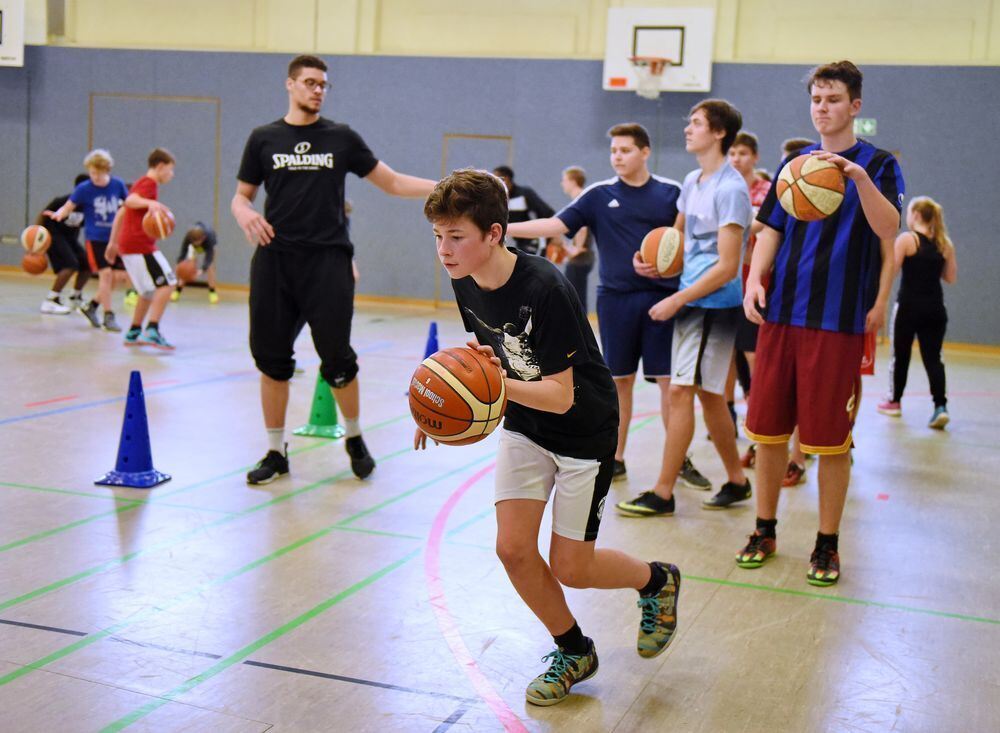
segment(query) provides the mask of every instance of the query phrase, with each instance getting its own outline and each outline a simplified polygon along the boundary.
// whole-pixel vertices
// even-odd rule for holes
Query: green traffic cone
[[[335,439],[344,436],[344,429],[339,425],[336,404],[329,386],[322,376],[318,374],[311,410],[309,423],[293,430],[293,434],[315,437],[331,438]]]

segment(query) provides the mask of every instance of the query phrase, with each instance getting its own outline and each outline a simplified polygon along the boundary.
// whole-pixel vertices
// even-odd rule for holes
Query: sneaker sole
[[[892,417],[901,417],[901,410],[886,410],[878,408],[877,407],[877,411],[881,414]]]
[[[578,680],[574,683],[563,697],[548,699],[535,699],[526,694],[525,697],[526,702],[539,707],[549,707],[560,703],[564,701],[568,698],[573,687],[581,683],[591,679],[597,674],[599,667],[599,661],[595,663],[593,669],[584,677]]]
[[[659,512],[651,510],[634,509],[626,508],[616,505],[616,509],[620,515],[628,517],[638,518],[642,518],[659,516],[664,517],[673,516],[674,512]]]
[[[762,561],[742,561],[738,559],[735,561],[738,567],[746,569],[756,569],[761,567],[769,561],[777,553],[772,553],[766,556]]]
[[[747,500],[752,497],[746,497],[745,499],[741,499],[736,501],[725,504],[710,504],[702,501],[702,508],[708,510],[724,510],[729,508],[741,502]]]
[[[696,490],[705,491],[711,491],[712,487],[710,483],[706,485],[696,483],[687,479],[680,475],[680,480],[682,484],[689,488]]]
[[[807,576],[807,582],[811,585],[819,587],[828,587],[834,585],[839,581],[839,577],[834,580],[829,580],[812,578]]]
[[[928,426],[933,429],[942,429],[950,422],[950,418],[948,416],[944,416],[930,422]]]
[[[622,473],[612,477],[612,482],[615,483],[627,480],[627,473]]]
[[[246,481],[247,485],[261,485],[268,484],[284,476],[287,476],[289,472],[280,473],[279,472],[266,479],[257,481],[252,481],[248,477]]]

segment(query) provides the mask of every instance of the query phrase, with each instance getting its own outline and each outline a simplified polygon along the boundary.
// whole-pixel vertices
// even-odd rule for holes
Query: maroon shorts
[[[803,452],[817,454],[841,454],[851,448],[853,420],[860,391],[860,368],[864,350],[864,335],[833,332],[765,322],[760,328],[745,430],[750,438],[764,445],[787,442],[797,424]]]

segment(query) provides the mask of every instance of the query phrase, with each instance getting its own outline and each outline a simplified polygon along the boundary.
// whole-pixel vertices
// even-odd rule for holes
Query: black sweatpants
[[[935,407],[945,406],[947,402],[945,372],[941,356],[941,351],[947,327],[947,312],[942,304],[918,305],[896,302],[892,327],[893,356],[890,368],[890,386],[892,402],[899,402],[905,389],[914,337],[918,339],[919,347]]]

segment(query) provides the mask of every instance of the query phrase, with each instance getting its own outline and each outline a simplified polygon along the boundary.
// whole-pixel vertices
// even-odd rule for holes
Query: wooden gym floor
[[[492,475],[495,438],[474,446],[411,451],[413,428],[404,396],[409,375],[422,355],[429,321],[438,320],[442,347],[465,342],[454,311],[360,304],[354,321],[355,347],[360,354],[365,435],[379,467],[367,483],[352,478],[341,441],[291,437],[292,476],[262,488],[247,487],[243,474],[264,452],[256,375],[247,350],[245,296],[230,291],[212,308],[201,290],[190,290],[168,310],[162,330],[179,347],[174,355],[121,347],[121,336],[92,330],[80,315],[44,316],[37,312],[48,281],[0,275],[0,377],[6,386],[0,420],[0,730],[7,731],[482,731],[511,730],[552,731],[987,731],[1000,726],[1000,586],[996,583],[1000,415],[1000,356],[947,353],[952,424],[945,433],[925,428],[931,409],[919,356],[914,358],[902,420],[883,417],[873,409],[887,382],[884,347],[860,411],[854,476],[842,533],[843,580],[828,591],[806,585],[804,574],[816,527],[816,466],[802,486],[784,491],[779,519],[779,555],[761,570],[740,570],[731,558],[753,526],[753,506],[708,513],[698,507],[705,494],[681,488],[674,518],[631,520],[606,512],[599,541],[644,557],[675,562],[684,574],[677,639],[665,655],[645,662],[633,651],[638,614],[633,591],[568,591],[580,625],[599,645],[600,673],[559,706],[543,709],[524,705],[523,688],[541,669],[552,640],[517,597],[493,552]],[[174,479],[150,491],[112,490],[91,483],[115,464],[129,371],[142,371],[155,465]],[[628,451],[629,481],[612,486],[615,502],[648,486],[657,469],[662,440],[656,387],[641,386]],[[303,336],[289,414],[289,429],[306,421],[318,364],[310,342]],[[695,462],[716,484],[723,478],[718,460],[699,426],[693,449]]]

